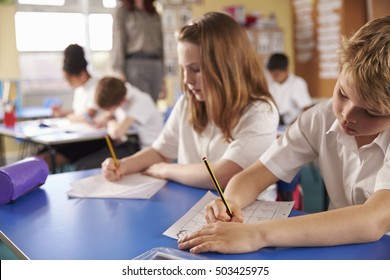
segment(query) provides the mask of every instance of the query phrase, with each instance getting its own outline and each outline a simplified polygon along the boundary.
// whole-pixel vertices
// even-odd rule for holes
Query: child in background
[[[366,23],[350,40],[344,40],[340,58],[340,74],[333,93],[333,99],[322,102],[301,114],[293,125],[252,166],[233,177],[226,189],[225,196],[229,202],[233,212],[232,219],[227,215],[225,205],[217,200],[209,205],[206,212],[206,219],[209,223],[196,233],[179,240],[179,249],[189,249],[194,253],[213,251],[225,253],[244,253],[271,246],[330,246],[343,244],[372,242],[377,240],[390,231],[390,99],[390,15]],[[284,219],[263,221],[259,224],[243,224],[241,209],[250,204],[269,185],[280,179],[287,181],[292,179],[301,166],[317,158],[330,200],[329,211]]]
[[[155,103],[149,95],[141,91],[137,88],[114,77],[104,77],[99,82],[96,89],[95,100],[97,105],[102,109],[107,116],[113,116],[104,119],[111,119],[105,123],[98,123],[98,126],[106,126],[108,134],[113,141],[116,155],[120,158],[131,155],[143,148],[150,146],[162,130],[163,126],[163,116],[158,110]],[[75,163],[77,169],[88,169],[93,166],[98,162],[99,164],[106,158],[110,156],[109,150],[105,147],[98,151],[81,159]],[[133,137],[126,136],[131,126],[134,128],[139,138],[139,142]]]
[[[94,100],[96,86],[98,79],[91,76],[87,68],[88,63],[85,57],[84,49],[80,46],[76,44],[71,44],[64,50],[63,71],[64,77],[69,84],[74,90],[72,110],[63,110],[59,105],[52,108],[54,117],[65,117],[74,122],[84,122],[90,125],[95,125],[95,120],[97,116],[99,109]],[[61,166],[72,163],[89,154],[97,151],[101,148],[106,146],[105,139],[95,140],[54,146],[56,153],[56,166]],[[38,156],[42,157],[48,164],[51,169],[51,157],[46,148],[38,152]],[[96,163],[94,167],[100,167]]]
[[[87,68],[88,63],[85,57],[84,51],[82,47],[76,44],[71,44],[64,50],[63,73],[65,79],[74,90],[73,101],[71,110],[64,110],[59,106],[55,106],[53,109],[53,117],[67,117],[72,121],[77,121],[90,123],[91,118],[94,118],[99,109],[94,100],[95,91],[98,80],[97,78],[91,76]]]
[[[312,104],[311,98],[308,90],[308,86],[305,80],[289,72],[288,67],[288,58],[285,54],[279,53],[275,53],[268,59],[267,68],[271,76],[268,82],[270,91],[278,107],[281,125],[290,125],[302,111]]]
[[[232,176],[252,164],[276,139],[278,122],[278,113],[268,89],[262,69],[262,62],[250,42],[246,33],[234,19],[224,13],[210,12],[182,28],[178,36],[178,57],[181,68],[184,93],[176,103],[162,132],[151,147],[144,149],[132,156],[122,159],[118,168],[114,165],[113,158],[108,158],[102,164],[102,172],[107,179],[116,180],[128,173],[143,172],[154,177],[172,180],[190,186],[209,189],[214,189],[210,176],[202,161],[202,157],[207,157],[223,189]],[[271,188],[268,193],[263,195],[263,199],[276,200],[276,188]]]

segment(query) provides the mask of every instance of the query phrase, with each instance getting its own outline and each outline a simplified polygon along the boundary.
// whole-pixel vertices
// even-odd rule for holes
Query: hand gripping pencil
[[[207,168],[212,180],[217,191],[219,195],[227,210],[228,215],[231,217],[232,217],[232,212],[225,198],[221,188],[208,162],[206,157],[201,158],[204,162]]]

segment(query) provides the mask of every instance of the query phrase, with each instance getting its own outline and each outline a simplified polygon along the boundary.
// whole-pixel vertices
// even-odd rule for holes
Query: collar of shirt
[[[336,119],[326,133],[328,135],[334,134],[336,138],[336,141],[340,144],[350,148],[352,151],[357,152],[359,151],[354,137],[347,135],[341,131],[338,120]],[[374,145],[375,145],[379,146],[385,156],[389,147],[388,143],[390,142],[390,129],[386,129],[377,136],[372,143],[371,143],[360,148],[368,148]]]

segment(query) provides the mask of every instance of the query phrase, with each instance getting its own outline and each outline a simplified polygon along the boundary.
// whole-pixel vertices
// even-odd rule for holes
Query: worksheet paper
[[[205,218],[205,207],[212,201],[219,197],[208,191],[187,213],[168,229],[163,234],[169,237],[176,239],[189,234],[201,228],[206,223]],[[257,223],[263,220],[276,219],[282,219],[288,217],[294,205],[294,201],[283,202],[281,201],[274,202],[266,201],[256,201],[244,209],[242,211],[244,218],[244,223]]]
[[[109,181],[102,176],[101,174],[85,178],[74,182],[70,184],[72,189],[67,193],[69,197],[90,198],[117,198],[140,199],[149,199],[166,184],[166,180],[159,179],[138,173],[130,175],[127,175],[116,181]]]

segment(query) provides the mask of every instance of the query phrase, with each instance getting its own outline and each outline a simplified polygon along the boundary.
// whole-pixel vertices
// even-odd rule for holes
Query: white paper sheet
[[[96,198],[120,198],[143,199],[149,199],[166,184],[166,180],[159,179],[137,173],[136,174],[128,175],[117,181],[107,181],[101,174],[88,177],[72,183],[71,184],[72,189],[67,193],[69,197]]]
[[[204,212],[205,206],[218,197],[209,191],[181,218],[167,230],[163,234],[172,238],[177,239],[193,232],[197,230],[205,224]],[[294,201],[284,202],[279,201],[275,202],[263,201],[255,201],[242,211],[244,218],[244,223],[256,223],[263,220],[287,218],[291,211],[294,205]]]

